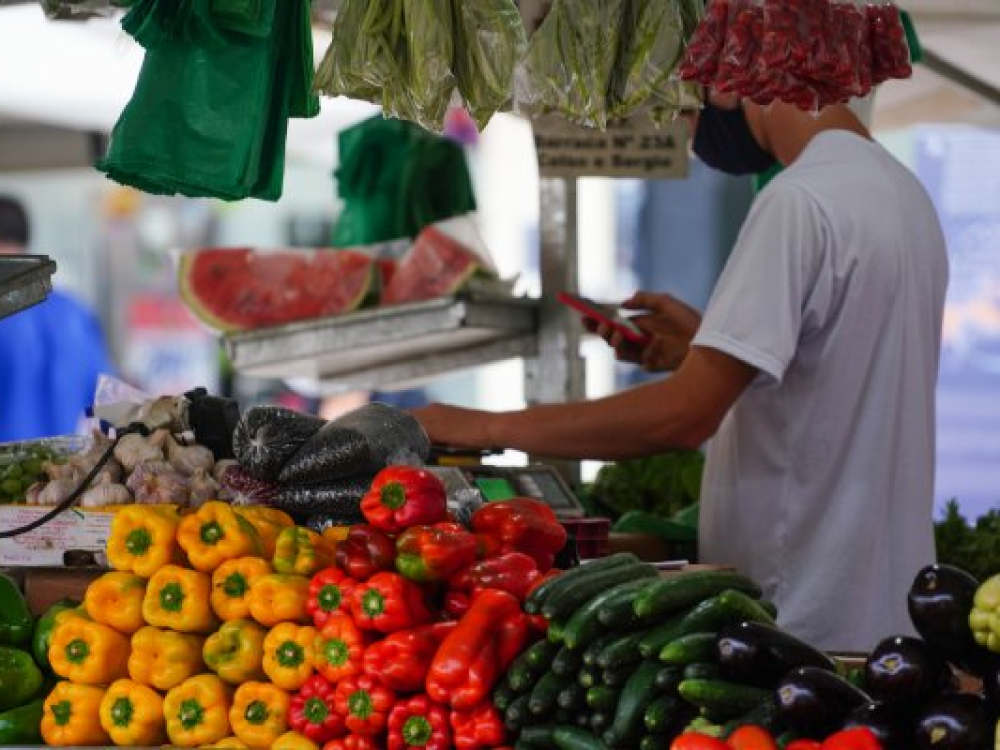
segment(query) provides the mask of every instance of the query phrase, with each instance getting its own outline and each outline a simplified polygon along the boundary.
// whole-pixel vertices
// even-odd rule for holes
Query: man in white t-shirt
[[[551,457],[617,460],[709,444],[701,501],[700,560],[732,565],[754,577],[779,609],[779,625],[815,646],[830,650],[870,650],[882,637],[912,631],[906,611],[906,591],[919,568],[933,561],[933,491],[935,391],[947,270],[945,244],[933,205],[916,179],[878,144],[846,105],[827,107],[817,116],[780,103],[766,109],[750,103],[712,102],[700,114],[693,149],[711,166],[736,174],[761,171],[776,160],[787,167],[756,199],[703,317],[669,296],[639,293],[625,305],[645,312],[636,319],[655,339],[639,353],[605,329],[601,331],[622,356],[653,370],[675,370],[671,377],[598,400],[494,413],[437,405],[416,412],[433,441],[467,447],[503,446]]]

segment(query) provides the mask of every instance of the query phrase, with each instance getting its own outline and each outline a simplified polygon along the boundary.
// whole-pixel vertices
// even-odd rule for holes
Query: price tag
[[[605,132],[574,125],[561,118],[553,116],[533,120],[534,138],[541,177],[571,178],[592,176],[651,179],[685,178],[688,174],[689,166],[688,148],[689,138],[687,122],[681,118],[671,124],[658,127],[646,116],[610,124]]]

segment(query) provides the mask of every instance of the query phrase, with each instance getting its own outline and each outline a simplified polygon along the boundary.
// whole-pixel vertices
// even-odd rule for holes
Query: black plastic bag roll
[[[294,484],[282,486],[269,504],[273,507],[288,513],[298,522],[302,522],[314,515],[322,514],[354,519],[354,523],[364,522],[360,507],[361,499],[371,487],[372,476],[368,475],[312,484]]]
[[[326,424],[326,420],[282,407],[268,406],[259,406],[248,409],[238,422],[233,438],[234,453],[241,467],[249,474],[260,479],[276,480],[286,461],[293,456],[300,447]]]
[[[280,481],[288,483],[314,483],[361,475],[371,475],[391,464],[418,464],[426,460],[430,451],[430,444],[427,436],[419,422],[404,411],[375,401],[329,422],[307,440],[285,464],[279,475]]]

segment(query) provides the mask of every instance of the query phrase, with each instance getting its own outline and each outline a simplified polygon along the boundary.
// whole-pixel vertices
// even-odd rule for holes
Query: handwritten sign
[[[689,139],[687,123],[683,120],[658,127],[646,117],[610,124],[605,132],[576,126],[558,117],[544,117],[533,120],[534,138],[541,177],[571,178],[593,176],[655,179],[684,178],[689,174],[688,149]]]

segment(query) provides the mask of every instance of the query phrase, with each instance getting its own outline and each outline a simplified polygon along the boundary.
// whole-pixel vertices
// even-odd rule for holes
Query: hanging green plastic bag
[[[512,0],[452,0],[456,37],[454,64],[454,74],[467,109],[480,128],[484,128],[491,118],[510,99],[513,77],[517,62],[523,58],[527,48],[526,34],[519,10]]]
[[[316,89],[329,96],[344,96],[379,104],[383,85],[401,74],[395,59],[395,42],[390,43],[390,37],[398,33],[392,30],[393,24],[401,26],[402,0],[343,0],[333,25],[333,37],[316,73]]]
[[[258,37],[266,37],[270,31],[274,18],[274,3],[267,0],[210,0],[212,16],[221,27],[231,31]]]
[[[451,70],[452,60],[455,55],[451,4],[449,0],[402,0],[406,56],[404,79],[393,81],[383,88],[383,108],[388,115],[410,120],[433,132],[441,132],[448,107],[455,89],[455,79]]]

